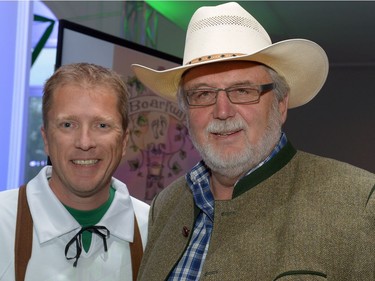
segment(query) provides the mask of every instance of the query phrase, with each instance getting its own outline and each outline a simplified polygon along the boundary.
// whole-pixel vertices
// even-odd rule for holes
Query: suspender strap
[[[15,269],[16,281],[24,281],[27,265],[31,255],[32,249],[33,227],[33,223],[29,207],[27,202],[26,191],[26,185],[22,185],[19,189],[18,207],[17,214],[16,232],[15,241]],[[137,279],[138,272],[143,254],[143,249],[141,237],[136,217],[134,216],[134,239],[133,243],[130,243],[130,248],[132,265],[133,281]]]
[[[130,243],[130,249],[132,265],[133,281],[137,279],[138,272],[143,254],[143,249],[141,237],[136,217],[134,214],[134,239],[133,243]]]
[[[15,273],[16,281],[23,281],[25,277],[26,270],[28,262],[31,256],[32,249],[33,229],[33,223],[27,201],[26,192],[26,185],[22,185],[19,189],[18,207],[17,214],[16,230],[15,243]]]

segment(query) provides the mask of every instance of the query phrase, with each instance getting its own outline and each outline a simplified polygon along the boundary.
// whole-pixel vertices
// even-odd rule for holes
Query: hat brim
[[[290,88],[288,108],[294,108],[305,104],[315,97],[325,83],[328,73],[329,65],[327,56],[323,49],[317,44],[311,41],[303,39],[291,39],[278,42],[251,54],[241,55],[233,57],[214,59],[177,67],[171,69],[159,71],[137,64],[132,64],[132,69],[139,80],[147,87],[157,94],[169,100],[176,101],[177,91],[183,73],[189,69],[202,65],[219,62],[232,61],[238,60],[243,61],[254,61],[269,66],[285,78]]]

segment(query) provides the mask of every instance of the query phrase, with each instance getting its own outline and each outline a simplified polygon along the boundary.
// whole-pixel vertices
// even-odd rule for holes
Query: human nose
[[[229,99],[227,94],[224,90],[220,90],[217,94],[216,102],[214,106],[214,118],[221,119],[226,119],[235,115],[235,112],[234,105]]]
[[[95,141],[94,135],[90,130],[89,128],[83,127],[79,130],[78,130],[76,138],[76,147],[83,150],[88,150],[96,146]]]

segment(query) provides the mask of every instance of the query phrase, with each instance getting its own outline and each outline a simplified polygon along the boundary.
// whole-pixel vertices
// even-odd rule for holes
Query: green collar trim
[[[109,191],[109,198],[104,204],[97,208],[93,210],[85,211],[74,209],[65,205],[64,204],[65,207],[69,212],[77,221],[82,227],[88,226],[95,225],[100,221],[109,208],[114,198],[116,190],[112,187],[111,187]]]
[[[240,179],[236,185],[235,185],[232,198],[238,197],[239,196],[254,187],[274,174],[281,169],[293,158],[297,151],[292,145],[289,140],[284,147],[271,159],[263,165],[250,174]]]

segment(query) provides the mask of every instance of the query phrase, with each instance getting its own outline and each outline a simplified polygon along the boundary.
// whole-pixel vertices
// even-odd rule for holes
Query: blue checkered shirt
[[[214,220],[214,199],[209,186],[209,177],[210,173],[209,168],[201,161],[186,175],[187,183],[193,193],[194,200],[196,205],[200,210],[200,212],[195,222],[191,239],[188,246],[183,255],[169,276],[168,281],[174,281],[181,280],[192,281],[199,280],[201,272],[208,249]],[[245,176],[257,169],[278,153],[287,142],[286,133],[282,133],[279,141],[268,157],[251,170],[247,172]]]

